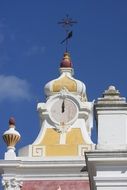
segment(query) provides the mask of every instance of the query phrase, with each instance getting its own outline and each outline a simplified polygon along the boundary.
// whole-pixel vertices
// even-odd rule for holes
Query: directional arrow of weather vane
[[[69,18],[69,15],[65,15],[67,16],[59,22],[57,23],[61,25],[62,25],[65,30],[66,34],[66,35],[65,39],[61,41],[61,43],[62,45],[65,41],[66,43],[65,42],[66,52],[68,51],[68,40],[72,37],[73,33],[72,30],[69,29],[74,25],[72,24],[76,24],[78,22],[71,19],[73,18]]]

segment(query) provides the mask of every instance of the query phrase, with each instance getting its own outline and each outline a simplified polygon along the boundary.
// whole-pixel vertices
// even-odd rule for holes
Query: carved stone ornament
[[[19,180],[14,179],[16,178],[13,178],[9,179],[2,179],[2,184],[4,188],[4,190],[21,190],[21,188],[23,184],[23,182]]]
[[[69,93],[68,89],[65,87],[63,87],[60,92],[60,96],[63,100],[64,99],[66,98],[68,93]]]

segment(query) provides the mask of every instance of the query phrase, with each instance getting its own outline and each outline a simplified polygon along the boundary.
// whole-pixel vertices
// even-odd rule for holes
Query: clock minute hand
[[[62,113],[64,113],[65,109],[65,104],[64,100],[63,100],[61,108],[62,108]]]

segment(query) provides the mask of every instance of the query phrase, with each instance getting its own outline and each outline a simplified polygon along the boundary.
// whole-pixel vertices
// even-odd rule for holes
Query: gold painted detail
[[[53,85],[53,92],[59,92],[63,87],[64,89],[64,87],[68,89],[68,91],[72,92],[76,92],[77,90],[77,86],[76,82],[72,79],[65,75],[65,76],[60,79],[55,81]]]
[[[59,144],[60,137],[60,133],[56,132],[54,129],[48,128],[46,131],[44,138],[43,137],[41,144],[40,142],[39,146],[42,145],[50,145]]]
[[[72,130],[67,133],[67,138],[66,143],[69,144],[73,144],[71,145],[75,144],[76,145],[85,144],[85,143],[82,136],[81,130],[78,128],[74,128],[76,129],[70,129]]]
[[[20,136],[15,134],[6,134],[2,136],[4,137],[3,138],[5,142],[7,145],[8,146],[12,146],[13,148],[20,139]]]
[[[71,129],[66,135],[66,139],[65,144],[60,144],[60,133],[59,133],[53,129],[49,128],[46,131],[45,135],[40,144],[39,144],[35,146],[37,147],[33,146],[33,156],[37,156],[41,157],[42,155],[49,156],[75,156],[79,155],[79,146],[82,145],[86,145],[86,144],[83,139],[81,131],[79,128],[75,129]],[[44,149],[44,154],[43,152]]]
[[[78,146],[76,145],[65,145],[59,144],[61,145],[51,145],[47,146],[45,152],[46,156],[74,156],[78,155]]]

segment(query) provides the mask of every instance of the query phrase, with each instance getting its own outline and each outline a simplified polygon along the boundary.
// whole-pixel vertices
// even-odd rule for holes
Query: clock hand
[[[63,100],[61,108],[62,108],[62,113],[64,113],[65,109],[65,105],[64,100]]]

